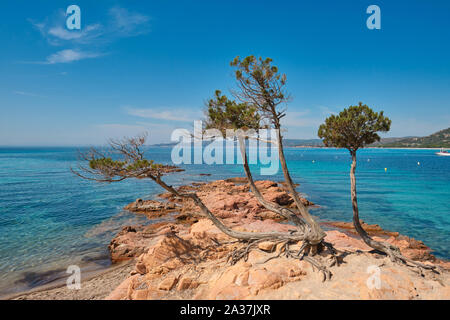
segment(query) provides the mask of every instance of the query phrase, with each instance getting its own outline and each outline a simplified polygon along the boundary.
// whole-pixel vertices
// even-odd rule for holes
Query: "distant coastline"
[[[443,148],[450,148],[450,128],[445,129],[424,137],[418,137],[414,136],[410,137],[404,137],[382,138],[380,141],[370,145],[366,148],[400,149],[427,149],[431,150]],[[284,147],[293,148],[328,148],[323,143],[321,139],[284,139]],[[153,147],[172,147],[178,144],[178,142],[169,142],[150,145]],[[203,142],[207,144],[209,142]]]
[[[381,147],[367,147],[364,149],[388,149],[397,150],[395,149],[403,150],[401,149],[410,150],[440,150],[440,148],[434,147],[428,148],[430,147],[422,147],[424,148],[418,147],[385,147],[379,146]],[[286,148],[301,148],[308,149],[312,148],[321,149],[337,149],[339,148],[320,146],[294,146]]]

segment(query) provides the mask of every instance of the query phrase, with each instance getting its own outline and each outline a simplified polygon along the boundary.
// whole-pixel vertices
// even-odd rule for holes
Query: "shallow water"
[[[132,180],[114,184],[100,184],[79,179],[70,172],[70,167],[77,164],[77,148],[0,148],[0,294],[25,290],[48,282],[64,275],[68,265],[78,265],[94,269],[109,266],[107,246],[112,237],[123,225],[149,223],[145,217],[125,212],[122,207],[137,198],[153,198],[163,190],[149,181]],[[358,153],[357,183],[361,218],[368,223],[379,223],[382,227],[422,240],[435,251],[437,256],[449,259],[450,215],[447,205],[450,194],[450,158],[436,156],[433,150],[367,149]],[[299,190],[320,206],[311,212],[322,220],[336,220],[351,221],[351,207],[349,191],[349,179],[350,157],[345,150],[288,148],[286,153],[290,170],[295,181],[301,184]],[[187,171],[166,178],[172,185],[181,185],[197,181],[209,181],[235,176],[243,176],[243,171],[239,165],[186,165]],[[148,153],[158,162],[169,163],[171,148],[149,148]],[[258,176],[256,169],[255,176],[260,179],[282,180],[281,172],[274,176]],[[201,172],[212,176],[200,176]]]

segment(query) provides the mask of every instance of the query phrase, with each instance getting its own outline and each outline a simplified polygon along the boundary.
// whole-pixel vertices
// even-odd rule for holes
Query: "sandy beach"
[[[65,283],[52,284],[36,288],[32,290],[4,297],[3,299],[18,300],[99,300],[103,299],[123,281],[129,276],[134,267],[133,261],[127,261],[115,265],[105,270],[93,273],[89,275],[81,281],[81,289],[79,290],[68,289]]]

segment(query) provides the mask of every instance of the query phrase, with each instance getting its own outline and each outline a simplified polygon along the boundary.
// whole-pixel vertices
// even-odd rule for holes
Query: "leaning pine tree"
[[[354,227],[365,243],[372,248],[389,256],[392,261],[397,262],[411,266],[418,267],[420,272],[424,269],[436,271],[436,266],[426,265],[409,259],[403,256],[398,248],[388,243],[376,241],[372,239],[362,226],[360,222],[356,186],[356,178],[355,174],[357,161],[357,151],[365,146],[380,140],[380,137],[377,132],[386,132],[390,130],[391,120],[383,115],[383,111],[379,112],[375,112],[370,108],[360,102],[358,106],[351,106],[345,109],[337,115],[332,115],[326,119],[324,124],[319,127],[318,135],[323,141],[326,146],[330,147],[345,148],[349,150],[352,161],[350,172],[351,188],[351,197],[353,213],[353,221]]]
[[[240,135],[241,151],[245,160],[244,167],[253,192],[259,201],[268,209],[279,214],[292,222],[298,228],[290,232],[251,232],[237,231],[230,228],[214,215],[195,192],[184,192],[166,183],[162,176],[177,170],[173,167],[156,163],[146,156],[145,147],[146,135],[109,141],[109,148],[104,151],[94,148],[81,154],[81,161],[77,168],[71,170],[79,177],[90,180],[109,183],[122,181],[128,179],[150,179],[175,196],[185,199],[191,199],[197,206],[206,218],[210,219],[217,228],[227,235],[248,244],[229,255],[232,263],[246,257],[250,249],[260,241],[270,240],[285,244],[283,254],[290,258],[307,260],[323,274],[323,279],[329,279],[331,275],[326,265],[313,257],[325,247],[331,252],[331,266],[339,262],[332,246],[324,241],[325,234],[318,224],[312,217],[301,201],[290,176],[284,155],[281,132],[281,118],[285,116],[285,110],[280,110],[279,105],[285,103],[288,98],[283,91],[286,79],[285,75],[280,75],[276,67],[271,65],[271,59],[259,60],[251,56],[241,61],[238,57],[232,62],[232,66],[237,66],[236,76],[240,90],[235,94],[242,101],[238,103],[229,100],[218,91],[216,97],[210,101],[211,107],[208,111],[209,125],[222,128],[245,129],[253,129],[258,130],[262,127],[271,126],[278,131],[277,139],[279,156],[288,189],[294,200],[301,218],[291,210],[265,200],[253,181],[246,157],[244,136]],[[289,250],[289,244],[303,242],[299,250]],[[261,126],[261,120],[266,120],[267,125]]]
[[[120,140],[110,140],[109,147],[105,151],[93,148],[86,152],[80,153],[80,162],[76,168],[72,168],[72,172],[81,178],[94,181],[108,183],[119,182],[128,179],[149,179],[153,181],[170,193],[180,198],[193,200],[206,218],[210,219],[217,228],[227,235],[238,240],[251,241],[262,239],[277,239],[289,241],[301,241],[305,239],[305,235],[298,233],[268,232],[260,233],[236,231],[228,227],[210,211],[200,198],[195,192],[181,192],[163,180],[164,175],[178,171],[173,166],[156,163],[145,156],[145,147],[146,135],[144,134],[139,136],[130,138],[124,138]]]
[[[81,160],[76,168],[72,168],[72,172],[84,179],[107,183],[119,182],[128,179],[150,179],[170,193],[177,197],[184,199],[191,199],[197,206],[203,215],[210,220],[221,231],[230,237],[246,243],[247,245],[237,249],[230,254],[230,259],[233,264],[242,258],[246,258],[250,249],[256,244],[262,241],[269,240],[287,244],[294,243],[301,241],[308,243],[308,234],[302,230],[298,230],[291,232],[253,232],[237,231],[230,228],[214,215],[195,192],[188,192],[180,191],[164,181],[163,176],[170,173],[177,171],[173,166],[156,163],[145,156],[145,147],[146,135],[129,138],[125,138],[121,140],[111,140],[109,143],[109,148],[105,151],[97,149],[92,149],[86,152],[80,154]],[[330,272],[318,262],[309,256],[300,255],[302,251],[294,252],[287,247],[285,253],[288,257],[304,259],[317,267],[324,277],[323,280],[330,278]]]
[[[304,258],[317,267],[329,278],[330,274],[325,265],[310,257],[326,248],[331,252],[332,264],[337,263],[335,251],[330,244],[324,241],[325,233],[310,214],[298,195],[288,169],[283,148],[283,138],[281,134],[281,120],[286,114],[285,106],[289,99],[289,94],[285,92],[286,76],[278,72],[278,68],[273,65],[270,58],[265,59],[249,56],[241,60],[238,56],[230,64],[237,69],[235,73],[238,89],[232,92],[238,102],[229,99],[218,90],[213,98],[208,101],[207,112],[206,129],[218,129],[223,132],[227,129],[237,130],[236,135],[239,141],[244,170],[252,192],[256,198],[266,209],[276,213],[287,219],[297,227],[298,233],[304,234],[303,245],[296,255]],[[254,182],[248,163],[245,143],[246,139],[253,139],[259,129],[275,129],[276,139],[270,143],[276,143],[286,186],[297,208],[296,212],[290,209],[265,200]],[[285,242],[285,249],[289,247],[289,243]],[[289,250],[285,250],[287,255],[291,255]]]

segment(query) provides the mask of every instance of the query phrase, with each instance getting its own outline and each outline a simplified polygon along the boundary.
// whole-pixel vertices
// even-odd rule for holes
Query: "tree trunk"
[[[359,218],[359,211],[357,202],[356,179],[355,173],[356,171],[356,151],[351,151],[352,162],[351,167],[350,173],[351,187],[351,195],[353,214],[353,223],[356,230],[363,240],[367,245],[373,248],[381,251],[386,252],[386,247],[382,244],[378,242],[373,240],[363,228],[361,225]]]
[[[196,193],[188,193],[184,194],[179,192],[171,186],[166,184],[160,177],[156,177],[152,175],[148,176],[163,188],[176,196],[184,198],[192,199],[206,217],[210,219],[217,228],[227,235],[233,238],[241,240],[275,239],[285,240],[300,241],[305,239],[304,234],[302,233],[274,232],[242,232],[233,230],[224,225],[205,205],[202,200],[198,197]]]
[[[287,219],[296,225],[301,231],[305,232],[305,224],[295,213],[288,209],[280,206],[274,203],[265,200],[263,196],[257,187],[254,181],[249,167],[246,149],[245,137],[239,135],[238,137],[243,164],[244,170],[250,186],[252,192],[260,204],[264,206],[268,210],[274,212]]]
[[[433,270],[434,272],[439,273],[437,267],[432,265],[427,265],[407,258],[403,256],[398,248],[390,243],[386,243],[380,242],[373,240],[363,228],[360,223],[359,217],[359,213],[357,201],[356,180],[355,174],[356,168],[356,151],[351,151],[352,163],[350,172],[351,186],[351,196],[353,212],[353,223],[356,230],[366,244],[372,248],[384,253],[390,257],[393,262],[399,262],[411,266],[429,270]]]
[[[320,243],[326,235],[319,225],[309,213],[307,209],[303,204],[295,189],[294,184],[290,176],[286,162],[283,147],[283,142],[281,133],[279,125],[276,126],[277,133],[279,158],[281,165],[284,177],[288,190],[292,197],[301,215],[305,220],[308,224],[311,229],[309,238],[311,238],[310,242],[312,245],[316,245]]]

